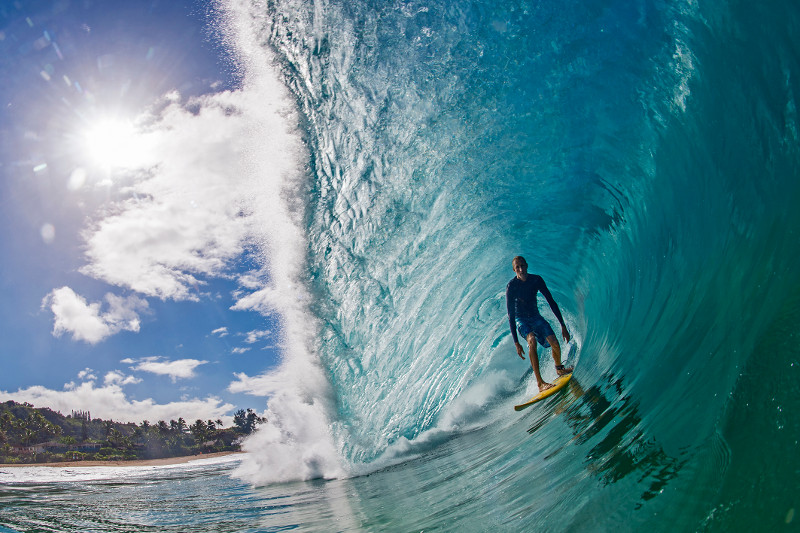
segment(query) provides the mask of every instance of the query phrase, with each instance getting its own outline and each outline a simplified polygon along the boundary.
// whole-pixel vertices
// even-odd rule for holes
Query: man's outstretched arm
[[[569,342],[570,336],[565,323],[562,315],[558,306],[549,290],[546,285],[543,279],[542,281],[541,291],[549,305],[552,311],[556,317],[560,324],[562,329],[562,335],[566,342]]]

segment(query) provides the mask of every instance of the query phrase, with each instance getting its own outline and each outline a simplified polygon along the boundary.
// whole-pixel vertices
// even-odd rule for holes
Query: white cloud
[[[133,362],[134,366],[131,367],[133,370],[147,372],[159,375],[169,376],[174,384],[179,379],[186,379],[195,377],[195,369],[199,366],[209,362],[193,359],[184,359],[172,361],[164,360],[160,357],[148,357]],[[131,361],[129,358],[124,361]]]
[[[255,63],[241,57],[248,65],[244,87],[184,100],[176,91],[166,95],[146,114],[133,121],[140,127],[132,136],[150,147],[133,168],[107,176],[112,199],[96,212],[83,232],[86,263],[80,271],[94,278],[151,297],[178,300],[198,300],[208,279],[219,276],[233,279],[249,293],[235,309],[264,310],[268,304],[292,300],[298,292],[290,286],[306,250],[302,229],[306,150],[295,130],[298,119],[294,104],[281,80],[272,71],[271,55],[255,42],[245,55],[256,54]],[[97,183],[98,178],[83,170],[75,177],[83,189]],[[258,267],[251,272],[235,272],[246,253]],[[105,335],[104,325],[95,319],[89,339]]]
[[[110,385],[114,384],[119,385],[136,384],[141,382],[142,380],[133,376],[127,376],[121,372],[115,370],[107,373],[104,378],[104,385]]]
[[[54,290],[43,299],[41,307],[50,309],[54,315],[54,324],[53,335],[59,336],[65,333],[71,334],[73,339],[95,344],[112,335],[122,331],[139,331],[140,325],[139,313],[148,310],[148,303],[143,299],[136,296],[122,297],[110,293],[105,295],[105,311],[101,302],[89,303],[67,286]]]
[[[93,418],[112,419],[116,421],[137,423],[145,420],[154,421],[175,419],[182,417],[187,420],[203,419],[203,420],[220,418],[228,425],[232,420],[228,414],[235,406],[212,396],[203,399],[193,398],[160,405],[150,398],[140,401],[128,399],[119,384],[113,383],[98,388],[92,380],[76,386],[68,384],[64,390],[53,390],[40,386],[34,386],[12,392],[0,391],[0,401],[28,402],[37,407],[48,407],[62,413],[69,413],[74,410],[89,411]]]
[[[232,353],[238,355],[245,353],[248,351],[250,351],[250,347],[237,347],[232,350]]]
[[[216,329],[211,332],[212,335],[215,335],[221,338],[227,336],[228,334],[228,328],[226,327],[221,327]]]
[[[147,161],[141,161],[139,171],[126,174],[126,199],[108,205],[85,233],[87,263],[80,271],[114,285],[129,288],[144,295],[177,300],[198,300],[198,290],[208,277],[223,275],[232,261],[240,256],[253,244],[264,251],[265,233],[282,231],[281,217],[286,217],[286,207],[281,196],[287,177],[296,177],[297,137],[288,135],[285,111],[276,107],[285,105],[281,99],[265,100],[259,91],[225,91],[181,102],[180,95],[169,94],[151,116],[140,118],[139,123],[147,123],[148,131],[139,131],[138,136],[146,137],[151,148]],[[268,161],[254,161],[253,156],[263,157],[265,146],[270,146]],[[272,229],[264,231],[267,218]]]
[[[241,287],[252,290],[256,290],[264,286],[264,277],[261,273],[255,272],[249,273],[243,273],[238,277],[237,281]]]
[[[264,374],[257,376],[249,376],[244,373],[234,373],[234,377],[238,378],[229,385],[228,391],[232,393],[242,393],[262,397],[267,397],[282,389],[285,385],[285,381],[275,374]]]
[[[266,330],[253,330],[246,334],[245,342],[249,344],[253,344],[257,342],[257,341],[270,335],[272,331]]]
[[[97,378],[92,369],[88,367],[78,373],[78,378],[82,380],[96,380]]]

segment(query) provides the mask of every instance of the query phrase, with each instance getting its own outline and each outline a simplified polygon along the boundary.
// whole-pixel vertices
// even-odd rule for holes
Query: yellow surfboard
[[[572,373],[558,377],[553,383],[554,386],[538,394],[526,402],[514,407],[515,411],[520,411],[554,394],[566,386],[572,377]]]

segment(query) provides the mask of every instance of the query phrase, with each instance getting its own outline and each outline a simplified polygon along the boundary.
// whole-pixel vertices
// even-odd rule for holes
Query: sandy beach
[[[244,452],[215,452],[217,453],[200,454],[196,455],[145,460],[117,461],[69,461],[49,463],[6,464],[0,464],[0,468],[31,467],[82,467],[105,466],[128,466],[132,467],[153,466],[160,466],[181,464],[196,460],[214,458],[242,453]]]

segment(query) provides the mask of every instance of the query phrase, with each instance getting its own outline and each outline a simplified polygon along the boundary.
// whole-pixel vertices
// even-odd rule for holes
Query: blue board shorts
[[[555,334],[551,326],[541,315],[537,317],[516,317],[517,330],[523,339],[527,339],[528,335],[533,332],[538,343],[545,348],[549,348],[550,346],[546,339],[551,335]]]

